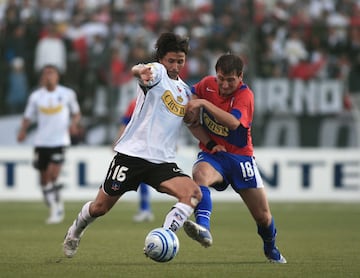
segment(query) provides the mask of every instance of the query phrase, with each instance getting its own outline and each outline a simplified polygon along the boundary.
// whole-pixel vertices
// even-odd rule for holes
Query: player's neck
[[[52,92],[55,91],[56,87],[56,85],[54,86],[50,85],[52,86],[45,86],[45,88],[48,92]]]

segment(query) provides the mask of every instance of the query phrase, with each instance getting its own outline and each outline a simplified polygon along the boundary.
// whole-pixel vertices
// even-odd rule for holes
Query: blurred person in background
[[[25,70],[24,65],[24,61],[21,57],[17,57],[12,60],[9,74],[8,79],[8,87],[6,101],[8,112],[12,114],[17,113],[23,110],[27,98],[28,92],[28,81]]]
[[[45,202],[51,212],[45,223],[54,224],[62,222],[64,215],[64,205],[60,195],[61,186],[57,183],[64,161],[65,150],[71,143],[70,135],[77,136],[81,115],[76,93],[71,89],[59,84],[59,80],[60,76],[57,67],[52,65],[47,65],[41,70],[40,84],[40,88],[36,89],[29,97],[25,110],[21,126],[17,138],[19,142],[23,142],[26,138],[28,129],[33,122],[37,123],[36,132],[34,142],[34,157],[33,166],[39,171],[40,177],[40,182]]]
[[[213,187],[216,191],[224,191],[229,185],[240,196],[248,208],[257,225],[257,231],[263,241],[263,252],[270,262],[285,264],[286,260],[275,245],[277,231],[275,225],[274,219],[271,213],[263,183],[254,158],[251,130],[254,110],[254,98],[253,93],[247,85],[243,83],[243,71],[244,63],[238,55],[226,54],[219,57],[215,66],[216,76],[207,76],[192,87],[193,98],[187,105],[187,112],[184,120],[188,125],[190,130],[199,141],[200,152],[193,168],[193,178],[200,186],[202,193],[202,200],[196,207],[194,211],[196,223],[190,220],[185,221],[184,230],[189,236],[205,247],[212,246],[213,240],[210,231],[210,219],[212,211],[212,204],[209,187]]]
[[[154,220],[154,216],[151,209],[150,196],[150,189],[148,185],[144,183],[141,183],[139,187],[140,198],[139,205],[139,211],[134,215],[133,220],[135,222],[141,222],[152,221]],[[130,122],[132,116],[136,105],[136,98],[129,103],[129,104],[124,114],[121,118],[121,120],[117,138],[120,138],[129,122]]]
[[[60,36],[60,34],[57,29],[57,25],[54,23],[49,23],[44,30],[44,36],[37,42],[35,52],[35,56],[34,67],[36,72],[39,73],[46,65],[50,64],[56,66],[61,76],[65,74],[67,67],[67,52],[64,40]]]

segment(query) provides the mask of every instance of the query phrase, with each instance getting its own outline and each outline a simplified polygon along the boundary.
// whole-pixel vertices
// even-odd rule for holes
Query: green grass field
[[[94,222],[83,237],[77,255],[71,259],[65,258],[62,253],[62,240],[67,229],[77,214],[83,203],[66,203],[66,220],[60,225],[45,225],[44,221],[48,212],[41,202],[0,202],[0,277],[177,277],[214,277],[218,278],[243,277],[288,277],[292,278],[341,277],[360,277],[360,204],[300,203],[293,204],[285,203],[272,203],[271,207],[278,227],[278,239],[277,244],[288,261],[286,265],[268,264],[262,252],[262,243],[256,232],[256,227],[243,203],[214,202],[212,229],[215,244],[207,250],[187,237],[183,230],[177,232],[180,242],[180,250],[178,256],[170,263],[156,263],[145,257],[142,252],[145,235],[153,228],[161,226],[163,219],[171,204],[166,202],[156,202],[152,205],[157,219],[151,223],[134,224],[131,217],[137,211],[137,202],[119,202],[110,213]]]

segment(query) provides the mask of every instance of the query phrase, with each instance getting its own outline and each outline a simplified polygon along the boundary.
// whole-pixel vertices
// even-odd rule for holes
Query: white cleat
[[[56,224],[61,223],[64,219],[65,213],[64,215],[64,210],[63,208],[55,207],[56,208],[51,208],[51,213],[49,217],[46,221],[47,224]]]
[[[280,253],[280,258],[276,260],[272,259],[269,259],[269,262],[273,263],[286,264],[287,262],[287,261]]]
[[[138,223],[143,222],[152,222],[154,220],[154,216],[152,212],[151,211],[141,210],[143,211],[139,211],[133,218],[133,221]]]
[[[65,256],[69,258],[72,258],[76,253],[77,252],[80,241],[81,238],[71,238],[70,235],[70,231],[68,231],[65,237],[63,244],[63,251]]]
[[[269,261],[269,262],[274,263],[285,264],[287,263],[286,259],[282,256],[278,248],[276,247],[271,250],[264,250],[265,255]]]
[[[184,230],[188,236],[194,240],[198,241],[202,246],[206,248],[211,246],[213,242],[212,236],[209,230],[208,230],[204,227],[190,220],[186,220],[184,224]]]

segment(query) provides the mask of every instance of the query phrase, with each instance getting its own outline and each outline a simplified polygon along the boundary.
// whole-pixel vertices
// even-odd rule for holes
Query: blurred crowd
[[[22,113],[28,94],[38,85],[38,73],[44,65],[51,63],[58,67],[62,76],[62,83],[73,88],[77,93],[84,116],[105,115],[112,113],[120,113],[132,96],[121,97],[132,92],[132,78],[128,70],[136,63],[150,61],[154,50],[154,43],[159,34],[164,31],[172,31],[189,37],[191,48],[186,67],[182,75],[183,79],[191,84],[199,80],[202,76],[213,73],[214,62],[221,53],[232,52],[242,56],[246,62],[246,76],[251,84],[252,78],[299,78],[305,80],[316,78],[340,79],[347,83],[347,92],[360,94],[360,0],[170,0],[26,0],[0,0],[0,96],[2,100],[0,107],[0,115],[18,113]],[[94,105],[103,102],[105,108],[94,111]],[[120,111],[110,109],[114,104],[122,103]]]

